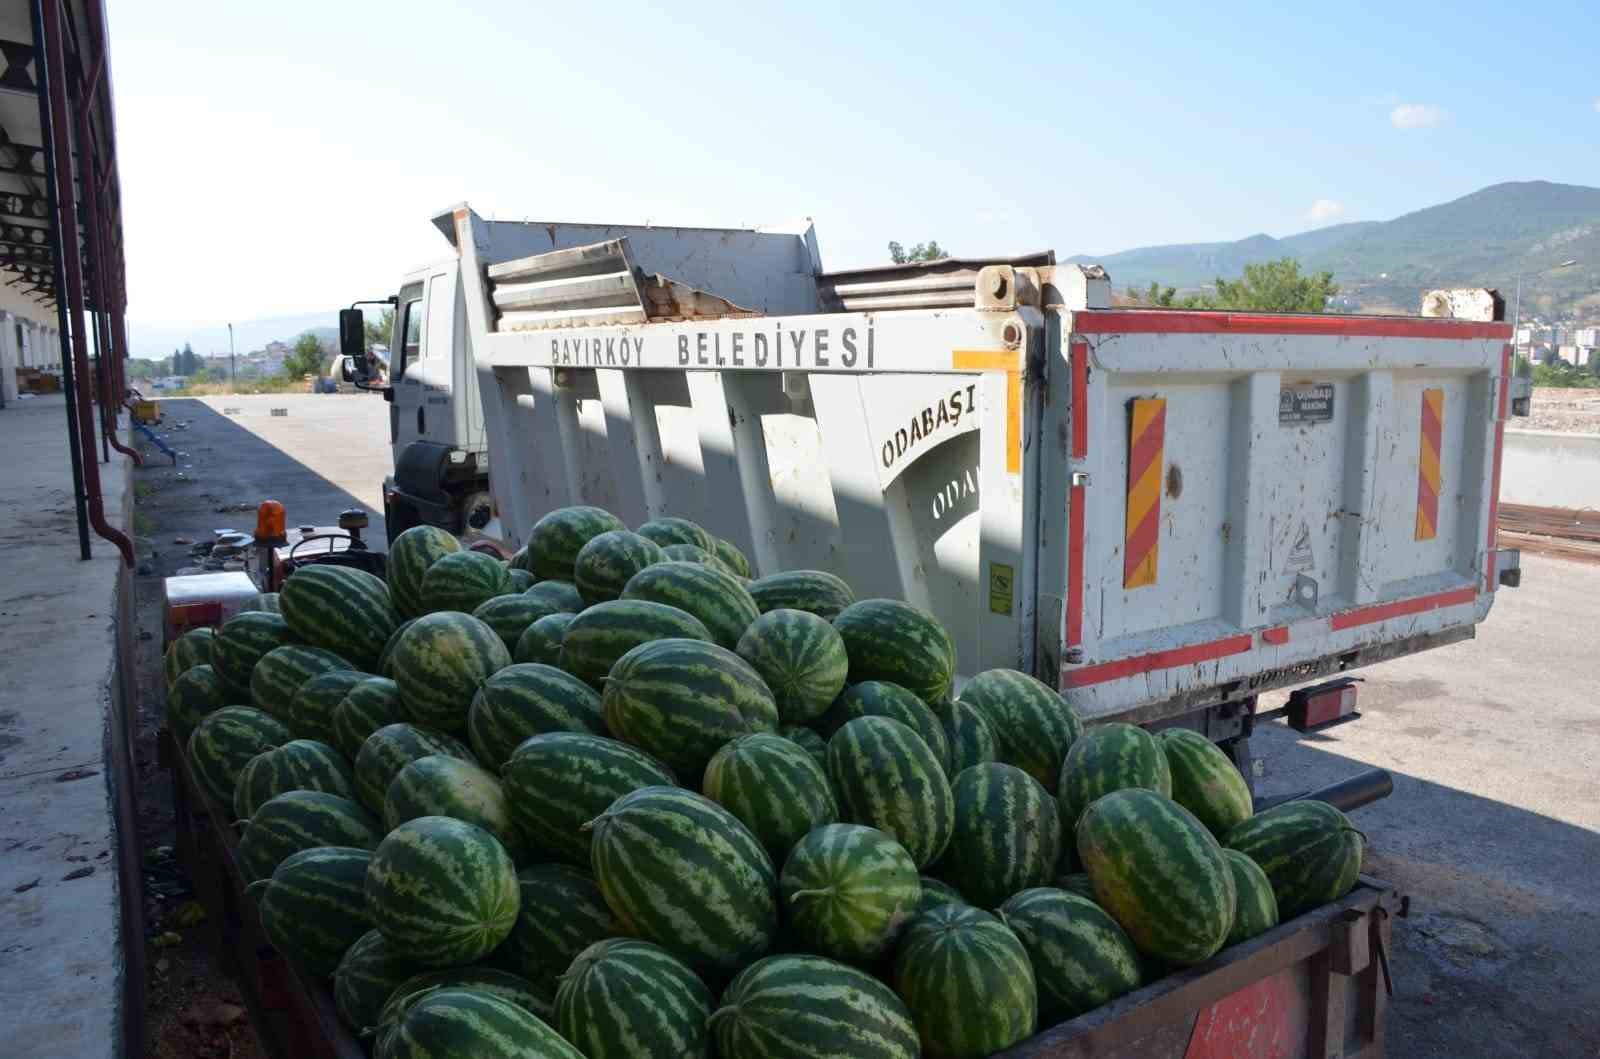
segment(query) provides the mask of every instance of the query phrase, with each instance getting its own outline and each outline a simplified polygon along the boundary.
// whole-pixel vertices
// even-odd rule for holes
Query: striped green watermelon
[[[918,903],[912,914],[914,916],[935,907],[946,904],[959,904],[966,903],[965,897],[955,887],[944,881],[930,876],[920,876],[921,889]]]
[[[345,1023],[359,1034],[377,1027],[380,1012],[400,984],[422,971],[422,967],[402,957],[380,932],[374,929],[361,936],[345,953],[334,974],[333,992],[336,1005]]]
[[[1227,947],[1250,939],[1278,925],[1278,906],[1271,882],[1259,866],[1249,856],[1234,849],[1224,849],[1223,853],[1233,874],[1236,894],[1236,909],[1233,924],[1225,943]]]
[[[499,635],[509,651],[514,650],[516,643],[526,628],[539,618],[554,612],[548,604],[540,599],[523,594],[512,593],[495,597],[483,603],[473,612],[473,616],[484,622]]]
[[[315,790],[296,789],[277,795],[260,806],[248,820],[241,834],[237,848],[240,868],[247,881],[268,877],[288,857],[303,850],[326,846],[374,849],[385,834],[380,821],[363,807],[347,798]]]
[[[621,593],[623,599],[649,600],[675,607],[698,618],[711,634],[714,642],[730,650],[736,647],[745,631],[760,615],[755,603],[739,580],[729,573],[700,564],[668,561],[657,563],[636,573],[626,584]]]
[[[604,735],[606,731],[600,696],[586,684],[554,666],[539,664],[513,664],[493,674],[475,694],[468,716],[469,740],[481,764],[498,772],[519,744],[533,735],[558,731],[578,731]]]
[[[641,751],[614,740],[587,733],[557,732],[530,737],[513,752],[501,771],[514,814],[532,841],[556,860],[588,868],[591,862],[590,833],[583,826],[606,810],[613,802],[634,789],[675,783],[671,770]]]
[[[827,620],[805,611],[781,608],[769,611],[750,623],[736,645],[736,652],[753,666],[772,692],[783,723],[790,725],[808,724],[820,718],[845,686],[849,662],[842,638]]]
[[[369,676],[350,687],[332,712],[332,744],[353,763],[367,738],[380,728],[405,721],[407,716],[400,699],[398,686],[391,678]]]
[[[1316,800],[1298,800],[1278,805],[1257,814],[1228,832],[1226,846],[1244,853],[1257,863],[1271,882],[1281,920],[1286,921],[1323,904],[1342,898],[1355,886],[1361,865],[1365,838],[1339,809]]]
[[[563,978],[556,998],[555,1027],[588,1059],[639,1059],[650,1056],[701,1059],[709,1055],[708,1021],[713,997],[707,987],[693,971],[661,947],[633,939],[611,939],[596,943],[579,954]]]
[[[330,744],[334,742],[334,711],[355,686],[370,678],[370,674],[348,670],[331,670],[316,675],[302,683],[289,702],[286,722],[298,738],[313,739]]]
[[[756,836],[776,864],[781,864],[796,843],[814,829],[838,820],[838,807],[822,767],[805,749],[778,734],[760,733],[733,738],[716,752],[704,769],[703,793],[738,817]]]
[[[514,593],[524,593],[537,583],[533,573],[523,569],[513,567],[507,569],[507,577],[508,591]]]
[[[692,544],[684,543],[667,544],[661,548],[662,562],[682,562],[699,565],[736,577],[734,569],[712,552]]]
[[[280,613],[280,605],[279,594],[275,592],[269,592],[258,594],[241,606],[240,612],[259,612]]]
[[[1068,752],[1083,730],[1082,722],[1062,697],[1037,679],[1015,670],[996,669],[977,674],[962,690],[960,700],[985,715],[997,739],[998,760],[1021,767],[1052,792],[1059,790],[1061,768]]]
[[[393,679],[393,654],[405,632],[417,619],[411,618],[401,622],[387,640],[378,660],[376,671],[378,675]]]
[[[521,902],[518,917],[509,935],[492,960],[526,978],[542,993],[555,997],[560,977],[566,973],[574,958],[594,943],[623,934],[623,930],[606,903],[596,881],[586,872],[565,864],[538,864],[525,867],[518,875]]]
[[[619,598],[629,580],[640,571],[662,559],[661,548],[651,540],[626,530],[615,530],[599,534],[587,542],[576,557],[574,568],[575,583],[585,603],[590,605]]]
[[[577,616],[576,612],[557,612],[535,620],[523,631],[513,648],[512,655],[514,663],[535,663],[558,667],[562,642],[568,628]]]
[[[894,958],[894,987],[912,1015],[928,1059],[977,1059],[1013,1046],[1033,1034],[1037,1019],[1036,980],[1027,952],[1015,934],[996,916],[968,905],[944,904],[922,913],[907,926]]]
[[[714,538],[712,554],[733,572],[735,576],[747,579],[751,577],[751,568],[748,558],[738,546],[723,538]]]
[[[236,820],[250,820],[267,801],[291,790],[320,791],[349,799],[355,798],[354,777],[350,764],[331,746],[314,740],[295,739],[263,751],[248,761],[238,774],[232,804]]]
[[[847,722],[861,717],[872,716],[888,717],[906,724],[927,744],[949,776],[955,776],[949,769],[949,745],[943,726],[926,704],[912,692],[900,685],[888,681],[868,680],[846,686],[816,725],[826,735],[830,735]]]
[[[883,831],[902,844],[920,869],[933,863],[944,852],[954,826],[954,802],[949,783],[934,752],[907,725],[889,718],[872,716],[851,720],[835,733],[828,743],[827,771],[845,821],[867,825]]]
[[[448,734],[432,729],[407,723],[396,723],[379,728],[363,742],[354,762],[357,795],[362,804],[382,816],[389,786],[401,769],[412,761],[432,755],[443,754],[474,763],[474,755],[464,744]]]
[[[288,645],[272,649],[256,662],[249,681],[252,705],[287,724],[292,723],[289,711],[290,704],[301,686],[314,675],[335,670],[354,670],[354,666],[343,657],[325,649],[298,645]]]
[[[195,728],[188,741],[188,753],[195,777],[210,795],[225,806],[232,807],[238,772],[263,749],[291,741],[292,735],[283,724],[264,712],[249,707],[227,706],[206,715]]]
[[[566,580],[547,580],[539,582],[524,592],[524,594],[542,601],[550,607],[550,613],[578,613],[587,607],[575,584]]]
[[[1253,800],[1249,786],[1227,755],[1204,735],[1191,730],[1174,728],[1162,731],[1157,738],[1169,769],[1172,797],[1197,817],[1220,840],[1253,814]]]
[[[828,572],[816,570],[797,570],[771,574],[754,581],[747,588],[763,613],[778,609],[794,609],[809,612],[830,621],[856,601],[853,592],[843,580]]]
[[[559,509],[542,517],[531,529],[527,545],[528,569],[541,579],[553,579],[570,582],[574,581],[574,568],[578,553],[589,540],[603,532],[627,529],[615,516],[600,508],[579,506]]]
[[[257,662],[273,649],[291,644],[295,641],[286,621],[278,613],[260,612],[244,612],[223,623],[213,640],[210,662],[217,674],[240,701],[249,700],[253,671]]]
[[[725,1059],[917,1059],[921,1054],[916,1029],[904,1003],[888,987],[866,973],[833,960],[807,955],[774,955],[750,965],[729,984],[710,1020],[718,1055]]]
[[[380,1030],[373,1052],[374,1059],[441,1059],[445,1057],[470,1057],[474,1059],[585,1059],[549,1026],[527,1010],[502,997],[482,989],[439,989],[420,995],[396,1021]]]
[[[1221,947],[1231,928],[1236,907],[1232,873],[1215,839],[1189,812],[1155,791],[1132,788],[1111,792],[1092,803],[1082,814],[1076,829],[1077,850],[1094,887],[1097,903],[1117,920],[1140,951],[1176,965],[1190,965],[1207,959]]]
[[[1054,797],[1020,768],[999,763],[971,767],[958,775],[952,786],[955,803],[955,824],[949,845],[938,868],[974,905],[994,910],[1016,892],[1048,884],[1054,877],[1062,841],[1061,822]]]
[[[1037,984],[1040,1027],[1047,1027],[1093,1009],[1141,985],[1139,955],[1131,940],[1117,923],[1091,900],[1059,889],[1043,887],[1025,890],[1009,898],[999,909],[999,915],[1027,951]]]
[[[634,646],[665,638],[689,638],[711,642],[711,634],[698,619],[674,607],[643,600],[614,600],[586,609],[572,621],[563,637],[558,667],[598,688],[615,663]]]
[[[1063,890],[1091,900],[1096,901],[1092,880],[1086,873],[1078,872],[1058,876],[1054,883],[1055,888]]]
[[[929,705],[940,721],[946,737],[949,754],[949,775],[955,777],[967,768],[996,761],[998,756],[997,741],[993,728],[984,714],[961,699],[948,699]]]
[[[209,664],[198,664],[185,669],[168,688],[166,712],[169,724],[177,738],[184,741],[205,716],[229,704],[229,689]]]
[[[298,640],[350,659],[363,668],[375,666],[387,639],[400,620],[391,604],[387,586],[381,579],[361,569],[323,564],[299,567],[285,582],[280,590],[281,614]]]
[[[629,932],[658,944],[693,965],[732,971],[769,948],[777,932],[776,876],[770,860],[753,834],[731,814],[708,799],[680,788],[647,787],[623,796],[591,822],[592,865],[605,900]]]
[[[403,823],[420,817],[441,816],[464,821],[484,829],[498,840],[514,863],[526,859],[528,851],[520,828],[514,821],[504,788],[497,777],[476,764],[447,755],[430,755],[408,763],[398,772],[388,788],[384,805],[384,824],[390,831]]]
[[[788,924],[809,950],[844,962],[871,962],[887,953],[921,901],[921,888],[916,865],[901,845],[879,829],[851,824],[830,824],[811,831],[796,844],[785,862],[779,880],[780,902]]]
[[[450,733],[465,730],[469,707],[479,688],[489,677],[512,662],[503,641],[489,626],[465,613],[443,612],[427,614],[408,627],[393,652],[394,677],[409,716],[416,722]]]
[[[1061,819],[1068,831],[1073,830],[1084,809],[1095,800],[1116,790],[1141,787],[1171,797],[1171,779],[1165,757],[1155,739],[1142,728],[1120,723],[1106,723],[1089,728],[1073,744],[1062,765],[1059,792]]]
[[[679,544],[686,544],[695,546],[710,554],[715,546],[715,538],[701,526],[690,520],[671,516],[652,519],[639,526],[637,532],[662,547]]]
[[[169,689],[181,674],[194,666],[211,661],[211,651],[217,632],[214,628],[208,626],[189,629],[168,645],[164,657],[164,668],[166,684]]]
[[[453,535],[442,529],[426,525],[410,527],[395,538],[388,553],[386,575],[393,604],[400,618],[416,618],[427,611],[423,605],[422,586],[424,576],[429,567],[440,558],[460,551],[460,543]]]
[[[463,550],[443,556],[430,565],[423,578],[421,589],[421,603],[426,613],[455,612],[470,614],[488,600],[507,593],[509,585],[508,573],[493,557],[483,552]]]
[[[380,1012],[378,1022],[380,1028],[397,1024],[412,1006],[431,993],[447,989],[465,989],[492,995],[508,1002],[535,1016],[547,1025],[553,1018],[554,991],[547,993],[514,972],[488,965],[478,964],[421,972],[398,984]]]
[[[373,923],[403,955],[425,966],[442,967],[469,963],[488,954],[506,938],[517,918],[520,897],[515,869],[503,847],[489,832],[467,822],[439,816],[425,816],[400,824],[382,841],[372,855],[365,886],[367,904]]]
[[[827,742],[821,735],[811,728],[803,726],[787,726],[780,729],[779,734],[798,745],[817,761],[820,766],[826,768]]]
[[[697,782],[711,756],[726,742],[740,735],[777,731],[778,714],[770,692],[752,668],[734,652],[702,640],[674,638],[644,643],[628,651],[612,667],[601,697],[607,727],[619,737],[661,759],[687,781]]]
[[[833,622],[844,641],[850,661],[848,682],[852,684],[870,680],[884,680],[902,685],[926,702],[940,700],[950,693],[956,667],[955,646],[948,633],[931,614],[900,600],[872,599],[855,602],[838,613]]]
[[[313,978],[332,977],[347,949],[373,926],[363,888],[373,855],[369,850],[349,847],[326,846],[298,851],[281,862],[270,877],[250,884],[246,889],[257,901],[263,933],[278,951]]]

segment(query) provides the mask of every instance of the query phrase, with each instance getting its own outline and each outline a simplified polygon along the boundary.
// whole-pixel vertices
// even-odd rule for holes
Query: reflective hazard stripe
[[[1130,401],[1130,431],[1124,564],[1124,587],[1130,589],[1154,584],[1157,579],[1160,507],[1164,461],[1165,399],[1149,398]]]
[[[1440,458],[1444,397],[1444,390],[1436,388],[1422,390],[1418,490],[1414,540],[1431,540],[1437,536],[1439,499],[1441,484]]]

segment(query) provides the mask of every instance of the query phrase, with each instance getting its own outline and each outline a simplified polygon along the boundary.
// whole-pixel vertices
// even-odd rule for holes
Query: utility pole
[[[234,343],[233,325],[230,321],[228,328],[230,339],[230,385],[236,389],[236,361]]]
[[[1524,273],[1518,271],[1514,303],[1513,332],[1513,351],[1516,352],[1518,341],[1518,332],[1520,328],[1520,298]],[[1543,269],[1530,272],[1525,274],[1533,276],[1564,269],[1577,265],[1579,261],[1572,259]],[[1532,363],[1532,343],[1530,338],[1528,362]]]

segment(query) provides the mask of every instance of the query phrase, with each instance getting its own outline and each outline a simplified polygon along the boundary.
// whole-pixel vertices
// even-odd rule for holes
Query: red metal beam
[[[1510,337],[1510,325],[1502,322],[1482,322],[1429,318],[1333,315],[1329,314],[1273,314],[1138,309],[1132,310],[1095,310],[1075,312],[1071,321],[1074,334],[1184,334],[1209,333],[1453,339],[1458,340],[1487,339],[1504,340]]]

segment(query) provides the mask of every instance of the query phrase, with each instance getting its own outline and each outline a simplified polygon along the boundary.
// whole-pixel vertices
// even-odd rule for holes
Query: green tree
[[[1198,299],[1202,307],[1230,311],[1307,312],[1324,312],[1330,299],[1338,293],[1339,288],[1333,281],[1331,272],[1303,275],[1296,259],[1286,257],[1280,260],[1246,266],[1244,276],[1238,280],[1216,279],[1216,294]]]
[[[894,264],[901,264],[936,261],[944,259],[950,256],[933,240],[926,243],[919,243],[908,250],[896,241],[890,241],[887,248]]]
[[[285,357],[283,373],[291,378],[299,378],[305,375],[321,375],[324,364],[324,352],[320,341],[314,333],[307,331],[297,338],[289,355]]]
[[[394,317],[394,312],[393,308],[385,307],[377,320],[368,320],[364,323],[365,339],[364,351],[371,353],[375,345],[388,348],[392,340]]]

